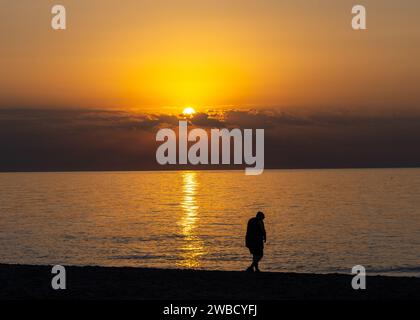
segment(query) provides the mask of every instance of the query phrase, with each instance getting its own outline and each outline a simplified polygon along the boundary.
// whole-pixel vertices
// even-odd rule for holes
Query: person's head
[[[264,220],[265,216],[263,212],[259,211],[258,213],[257,211],[256,218],[260,220]]]

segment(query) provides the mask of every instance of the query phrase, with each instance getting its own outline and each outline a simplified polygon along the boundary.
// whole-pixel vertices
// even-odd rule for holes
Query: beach
[[[51,281],[54,275],[50,273],[53,266],[7,265],[1,264],[0,269],[0,300],[36,299],[81,300],[188,300],[298,300],[386,300],[390,299],[403,300],[420,300],[420,278],[410,277],[366,276],[366,290],[353,290],[351,284],[352,276],[339,274],[310,274],[265,272],[259,273],[251,273],[236,271],[213,271],[170,269],[157,269],[122,267],[78,267],[74,266],[66,267],[66,290],[52,290]]]

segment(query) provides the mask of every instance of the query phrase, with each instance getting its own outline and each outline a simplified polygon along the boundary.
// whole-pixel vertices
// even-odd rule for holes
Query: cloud
[[[16,170],[20,171],[41,170],[142,170],[163,169],[156,164],[155,155],[157,144],[155,134],[162,127],[177,127],[180,116],[159,114],[144,114],[124,111],[73,109],[0,109],[0,171]],[[420,114],[359,114],[352,112],[333,112],[295,113],[291,111],[255,110],[230,109],[223,111],[212,111],[197,114],[189,120],[192,125],[205,128],[234,127],[243,128],[262,128],[266,130],[265,138],[266,150],[266,168],[294,168],[416,166],[420,166]]]

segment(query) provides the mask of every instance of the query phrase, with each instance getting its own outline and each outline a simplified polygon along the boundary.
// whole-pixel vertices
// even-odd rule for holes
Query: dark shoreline
[[[262,300],[295,300],[299,301],[306,300],[318,301],[323,300],[386,300],[390,299],[405,300],[420,300],[420,278],[404,277],[367,276],[367,290],[353,290],[351,286],[352,275],[330,274],[264,273],[254,274],[244,272],[208,271],[168,269],[155,269],[120,267],[66,267],[67,290],[52,290],[51,285],[51,280],[54,276],[51,272],[51,266],[0,265],[0,300],[36,299],[56,299],[99,300],[107,299],[126,300]]]

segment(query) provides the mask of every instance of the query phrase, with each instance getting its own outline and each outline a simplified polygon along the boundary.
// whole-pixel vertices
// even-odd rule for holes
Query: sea
[[[363,265],[368,275],[420,276],[420,169],[330,169],[324,170],[266,170],[260,176],[246,176],[243,171],[170,171],[134,172],[0,173],[0,263],[9,264],[76,265],[117,266],[219,270],[246,270],[252,258],[244,243],[247,222],[259,211],[264,211],[267,241],[260,266],[263,271],[311,273],[351,273],[354,266]]]

